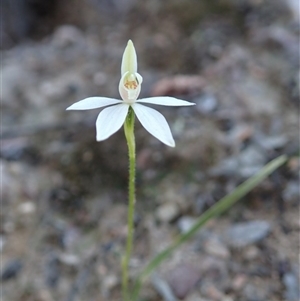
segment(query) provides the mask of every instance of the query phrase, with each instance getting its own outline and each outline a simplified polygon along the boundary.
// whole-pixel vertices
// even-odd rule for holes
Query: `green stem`
[[[128,232],[126,246],[125,254],[122,260],[122,287],[123,297],[125,301],[130,301],[130,295],[128,291],[128,286],[129,278],[128,276],[129,262],[132,250],[134,229],[134,216],[135,194],[135,161],[136,163],[135,154],[135,148],[134,125],[134,120],[135,118],[133,110],[130,108],[124,124],[124,130],[128,146],[129,160],[129,194],[128,219]]]

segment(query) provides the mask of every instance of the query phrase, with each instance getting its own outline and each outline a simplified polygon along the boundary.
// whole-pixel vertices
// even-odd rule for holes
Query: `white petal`
[[[171,132],[168,124],[166,120],[162,114],[155,110],[146,106],[135,103],[132,107],[139,120],[146,130],[151,134],[162,142],[169,146],[174,147],[175,143]]]
[[[117,99],[102,97],[88,97],[90,98],[86,98],[80,101],[75,103],[67,108],[66,110],[86,110],[98,108],[119,103],[122,103],[122,101]]]
[[[97,119],[96,124],[97,138],[96,136],[97,141],[101,141],[106,139],[120,129],[124,122],[129,108],[129,105],[123,103],[118,105],[106,108],[100,113]]]
[[[145,98],[137,100],[137,102],[143,103],[147,103],[159,105],[170,106],[191,106],[196,104],[194,103],[183,100],[178,99],[173,97],[169,97],[167,96],[165,97],[157,97]]]
[[[121,75],[122,75],[127,72],[133,73],[133,74],[137,72],[137,57],[136,53],[135,48],[131,40],[129,40],[127,45],[124,51],[122,59],[121,70]]]

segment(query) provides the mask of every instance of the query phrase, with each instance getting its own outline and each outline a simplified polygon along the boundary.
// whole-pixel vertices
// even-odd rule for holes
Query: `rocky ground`
[[[43,19],[33,19],[43,25],[35,32],[29,31],[34,21],[29,22],[27,33],[18,31],[18,26],[24,27],[26,19],[14,24],[13,16],[4,39],[1,69],[2,84],[1,97],[2,126],[1,145],[1,233],[0,240],[2,301],[93,301],[120,300],[120,258],[126,237],[127,183],[127,151],[122,130],[102,143],[95,142],[95,121],[98,111],[66,112],[65,107],[85,97],[96,95],[118,97],[118,85],[122,52],[129,38],[135,42],[139,60],[139,71],[144,78],[141,96],[170,95],[196,102],[195,108],[158,108],[169,121],[176,143],[176,149],[168,148],[151,136],[137,123],[137,203],[134,253],[130,265],[133,278],[158,251],[171,244],[176,234],[186,232],[197,217],[240,183],[258,171],[270,160],[281,154],[289,154],[289,162],[222,216],[209,222],[194,238],[177,250],[152,276],[144,286],[141,300],[190,301],[299,301],[299,112],[299,18],[296,1],[225,0],[221,1],[147,1],[77,1],[71,11],[65,0]]]

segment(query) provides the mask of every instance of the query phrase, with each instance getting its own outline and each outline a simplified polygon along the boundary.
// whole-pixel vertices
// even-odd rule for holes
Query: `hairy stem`
[[[128,147],[129,161],[129,198],[127,224],[128,222],[128,231],[125,254],[122,259],[122,289],[124,301],[130,301],[130,295],[128,290],[129,284],[129,279],[128,275],[129,263],[132,250],[134,230],[134,217],[135,195],[135,166],[136,162],[135,151],[134,123],[135,116],[133,110],[130,108],[124,124],[124,130],[127,142]]]

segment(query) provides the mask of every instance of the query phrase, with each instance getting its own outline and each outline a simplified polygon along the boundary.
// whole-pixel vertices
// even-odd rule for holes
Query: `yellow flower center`
[[[134,74],[130,74],[125,80],[124,86],[128,89],[131,90],[133,90],[137,89],[138,85],[138,82]]]

